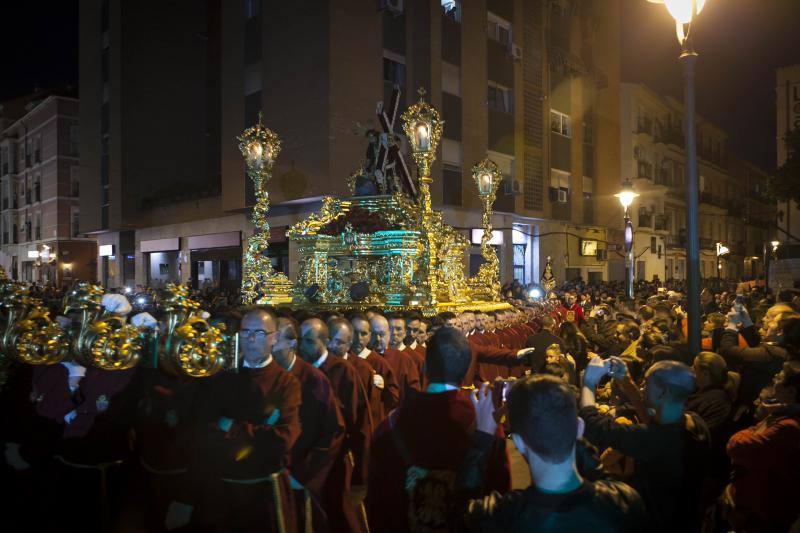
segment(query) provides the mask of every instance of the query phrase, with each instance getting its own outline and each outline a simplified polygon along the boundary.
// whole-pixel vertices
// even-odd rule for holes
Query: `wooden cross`
[[[400,179],[400,184],[406,194],[412,198],[416,199],[418,195],[416,185],[412,180],[406,164],[400,152],[399,143],[395,141],[396,135],[394,131],[401,92],[399,86],[395,84],[388,110],[382,101],[377,104],[377,115],[383,131],[376,163],[376,171],[380,170],[382,177],[386,177],[387,170],[392,170]]]

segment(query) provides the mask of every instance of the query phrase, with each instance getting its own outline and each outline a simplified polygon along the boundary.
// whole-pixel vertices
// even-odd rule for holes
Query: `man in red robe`
[[[236,372],[220,374],[197,409],[205,418],[198,422],[194,471],[201,494],[196,498],[197,507],[192,514],[190,528],[204,530],[252,530],[282,532],[296,530],[296,510],[287,469],[291,451],[301,432],[299,413],[301,398],[301,386],[298,380],[274,361],[271,351],[277,334],[277,317],[267,309],[255,309],[242,317],[239,335],[243,366]]]
[[[427,387],[425,391],[412,392],[404,404],[384,421],[376,432],[370,466],[369,491],[367,505],[372,531],[447,531],[458,517],[450,516],[448,501],[456,491],[456,481],[476,433],[474,429],[475,412],[468,392],[459,389],[472,360],[470,346],[463,334],[454,328],[443,327],[436,332],[428,344],[426,357]],[[487,493],[492,490],[504,492],[510,489],[510,474],[502,428],[498,430],[489,446],[491,450],[486,466],[486,481],[480,492]]]
[[[344,420],[331,384],[325,374],[296,356],[299,333],[297,324],[293,319],[279,318],[277,338],[272,350],[276,362],[295,377],[301,383],[302,399],[300,410],[301,433],[291,452],[290,479],[298,504],[300,529],[310,528],[315,531],[328,531],[327,519],[319,503],[322,499],[324,486],[334,462],[340,451],[345,432]]]
[[[311,318],[301,323],[299,354],[305,361],[323,372],[329,379],[339,401],[345,424],[345,436],[342,448],[335,461],[323,491],[323,506],[327,513],[331,531],[362,532],[364,520],[360,515],[361,501],[366,490],[366,465],[372,431],[367,400],[355,369],[339,357],[329,352],[328,345],[331,340],[327,324],[316,318]]]
[[[396,350],[409,356],[414,363],[418,374],[421,379],[423,376],[422,368],[424,361],[421,355],[409,347],[405,342],[407,336],[406,321],[402,315],[398,314],[391,314],[387,316],[390,334],[389,341],[389,348]]]
[[[380,393],[379,401],[370,400],[370,407],[374,428],[399,404],[399,388],[393,369],[386,360],[368,347],[372,336],[369,320],[362,313],[355,313],[349,316],[353,330],[353,343],[351,347],[351,353],[360,360],[365,361],[370,365],[374,372],[371,377],[373,385]]]
[[[406,395],[412,390],[420,390],[420,376],[414,359],[410,355],[389,347],[390,331],[388,320],[381,315],[375,314],[370,320],[370,328],[372,332],[371,349],[384,358],[392,368],[399,388],[399,403],[401,404]]]

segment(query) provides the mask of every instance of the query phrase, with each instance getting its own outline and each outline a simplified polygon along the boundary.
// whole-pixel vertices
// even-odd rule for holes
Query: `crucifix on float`
[[[395,84],[388,110],[382,101],[378,103],[376,112],[383,131],[376,140],[377,150],[374,161],[374,173],[379,194],[391,194],[397,192],[402,192],[413,199],[417,199],[418,193],[416,185],[412,179],[400,150],[402,143],[402,137],[394,131],[400,99],[401,89]]]

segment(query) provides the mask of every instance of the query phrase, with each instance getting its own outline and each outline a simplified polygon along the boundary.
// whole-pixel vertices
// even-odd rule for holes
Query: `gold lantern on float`
[[[418,102],[410,106],[402,115],[403,129],[411,145],[411,155],[414,160],[418,170],[423,232],[422,247],[423,288],[428,294],[430,305],[437,305],[440,273],[437,268],[441,232],[437,231],[436,221],[432,211],[430,189],[432,181],[430,174],[432,164],[435,159],[437,147],[442,134],[444,123],[437,110],[424,101],[425,90],[421,87],[418,92],[420,98]]]
[[[482,220],[483,234],[481,240],[481,250],[484,261],[472,281],[473,295],[489,301],[495,301],[499,299],[500,288],[499,277],[499,261],[496,253],[489,243],[492,238],[492,227],[491,223],[492,207],[496,197],[496,193],[502,180],[502,175],[497,165],[489,159],[484,159],[475,165],[472,169],[473,178],[483,205]]]
[[[263,126],[261,112],[256,125],[247,129],[238,137],[240,150],[245,160],[248,176],[253,180],[256,200],[251,219],[256,232],[248,239],[243,262],[243,273],[242,294],[243,302],[247,304],[279,304],[291,302],[290,291],[293,283],[283,274],[274,270],[267,254],[270,232],[267,216],[269,209],[269,198],[265,186],[271,175],[273,163],[281,149],[281,142],[277,134]]]

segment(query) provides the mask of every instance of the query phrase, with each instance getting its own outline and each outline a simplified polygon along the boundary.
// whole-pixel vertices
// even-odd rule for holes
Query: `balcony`
[[[685,137],[683,131],[677,128],[671,127],[673,128],[667,128],[662,131],[663,138],[661,142],[675,146],[680,148],[684,148]]]
[[[670,231],[670,220],[668,216],[662,215],[655,215],[655,222],[654,229],[657,231]]]
[[[686,244],[685,237],[682,235],[667,235],[665,238],[667,248],[684,248]]]
[[[675,184],[672,178],[672,172],[668,169],[659,169],[655,174],[655,179],[654,181],[656,185],[660,185],[668,187],[674,187]]]
[[[639,117],[637,121],[636,133],[645,133],[652,136],[653,132],[653,120],[648,117]]]
[[[652,163],[640,161],[637,164],[637,168],[636,179],[653,179],[653,167]]]

